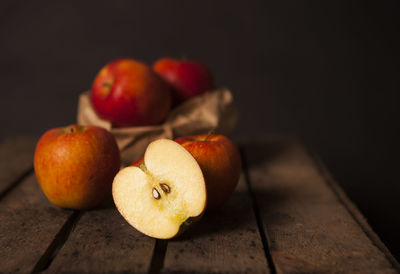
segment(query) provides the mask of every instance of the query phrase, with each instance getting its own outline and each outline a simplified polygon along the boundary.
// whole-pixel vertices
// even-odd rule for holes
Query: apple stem
[[[214,131],[212,130],[210,130],[207,135],[204,141],[207,141],[213,134],[214,136]]]

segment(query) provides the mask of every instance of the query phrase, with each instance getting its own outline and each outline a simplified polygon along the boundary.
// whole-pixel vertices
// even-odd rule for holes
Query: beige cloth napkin
[[[236,125],[238,118],[238,112],[233,100],[232,94],[228,89],[220,88],[203,94],[186,101],[171,110],[166,120],[163,124],[151,126],[131,127],[118,128],[112,126],[110,122],[102,119],[97,115],[91,104],[89,92],[82,93],[79,98],[77,121],[79,125],[95,125],[100,126],[110,131],[114,136],[121,152],[122,165],[128,165],[142,157],[147,146],[152,141],[159,138],[165,138],[174,139],[179,137],[206,133],[212,130],[216,133],[220,134],[229,135]]]

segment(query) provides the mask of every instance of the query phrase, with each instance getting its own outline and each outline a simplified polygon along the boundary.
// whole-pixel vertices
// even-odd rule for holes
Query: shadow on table
[[[256,206],[249,193],[246,187],[246,189],[237,190],[225,206],[217,212],[206,212],[201,219],[181,235],[175,239],[171,239],[174,241],[182,241],[200,238],[213,238],[213,235],[228,235],[232,233],[236,235],[240,241],[240,236],[248,231],[253,232],[258,232],[258,228],[254,208]],[[257,190],[257,200],[262,199],[269,202],[262,202],[263,206],[262,210],[268,210],[267,207],[273,207],[285,200],[284,193],[272,189],[270,190]]]

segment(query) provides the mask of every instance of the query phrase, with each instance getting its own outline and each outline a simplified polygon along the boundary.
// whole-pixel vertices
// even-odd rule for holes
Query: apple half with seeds
[[[194,220],[202,214],[206,205],[206,184],[200,166],[190,153],[181,145],[171,140],[165,139],[160,139],[150,143],[145,152],[143,161],[138,162],[136,166],[130,166],[123,169],[114,178],[112,191],[115,204],[118,210],[128,223],[141,232],[152,237],[162,239],[168,239],[175,236]]]

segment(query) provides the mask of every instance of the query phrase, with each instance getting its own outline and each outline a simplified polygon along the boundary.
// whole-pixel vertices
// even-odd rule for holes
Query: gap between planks
[[[10,192],[16,187],[29,176],[33,173],[33,164],[31,167],[22,172],[22,174],[7,186],[0,194],[0,200],[1,200]]]
[[[69,217],[58,233],[55,236],[53,240],[49,246],[38,261],[34,267],[31,273],[39,273],[44,271],[48,269],[55,258],[70,236],[82,215],[84,214],[84,211],[77,211],[75,210]],[[155,239],[155,243],[151,260],[148,272],[152,274],[160,273],[163,267],[168,243],[168,241],[166,240]]]
[[[151,259],[150,266],[148,272],[150,274],[156,274],[160,273],[164,265],[164,261],[166,253],[168,242],[168,240],[155,239],[155,245],[153,250],[153,254]]]
[[[247,191],[249,195],[252,202],[252,206],[256,221],[260,237],[263,245],[264,253],[270,269],[270,274],[276,274],[276,268],[271,254],[269,248],[268,240],[265,232],[261,217],[260,216],[258,204],[252,187],[248,169],[247,160],[245,152],[243,147],[240,147],[239,150],[241,155],[242,163],[242,169],[247,187]]]
[[[56,235],[53,240],[49,246],[40,258],[34,267],[31,273],[39,273],[48,269],[54,259],[63,246],[74,229],[75,226],[84,212],[80,211],[74,210],[72,214],[68,218],[67,220]]]

